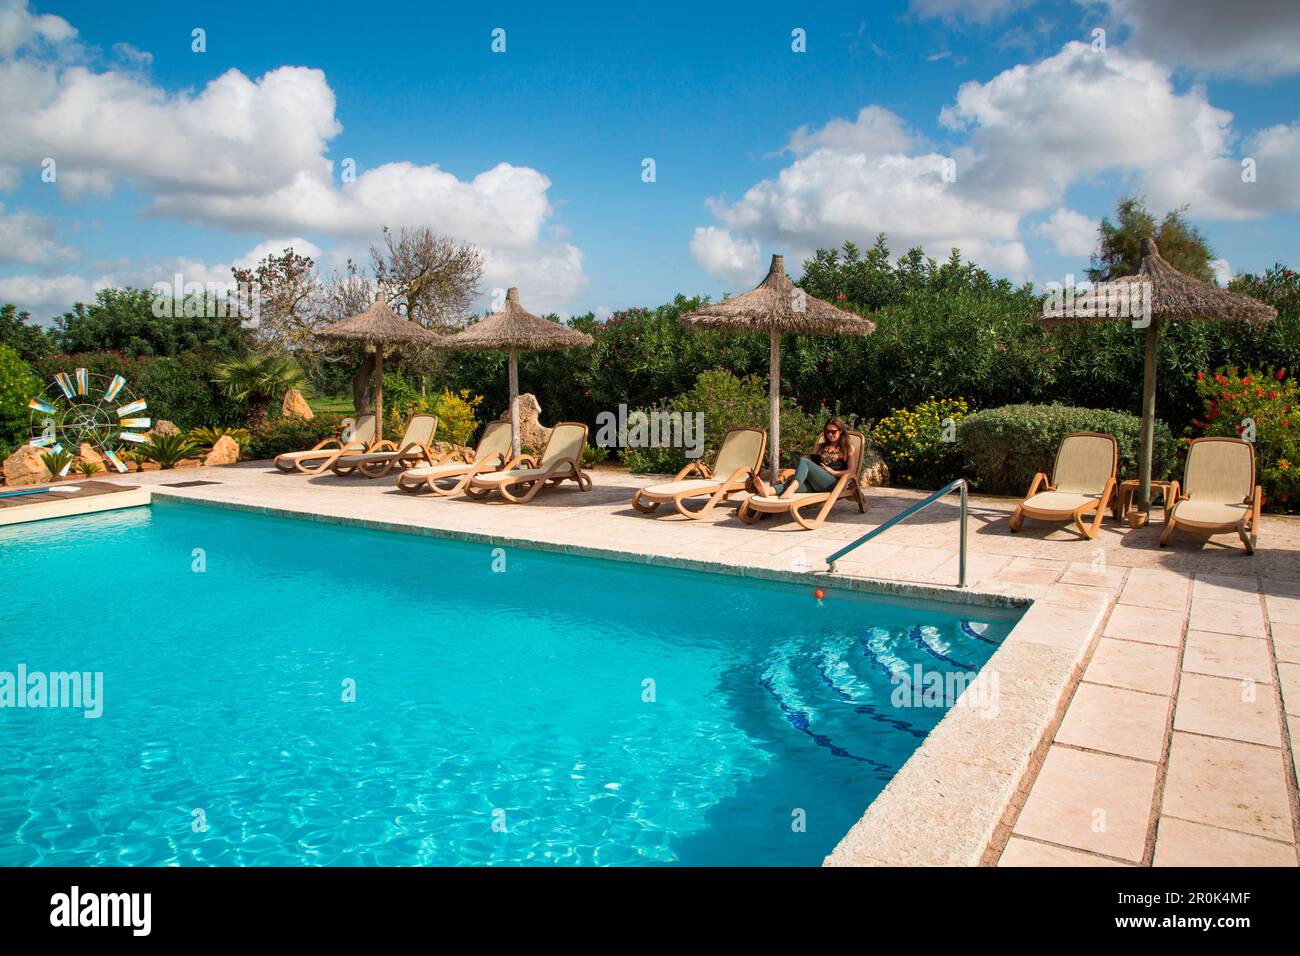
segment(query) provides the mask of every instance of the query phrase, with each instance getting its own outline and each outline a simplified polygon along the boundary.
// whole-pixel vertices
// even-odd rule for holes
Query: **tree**
[[[31,324],[31,315],[27,310],[19,311],[14,303],[4,303],[0,308],[0,344],[11,348],[25,361],[30,362],[50,354],[54,351],[54,343],[47,331],[38,326]]]
[[[253,341],[265,352],[282,355],[319,349],[323,346],[314,336],[315,330],[327,320],[320,315],[319,304],[321,286],[313,258],[296,254],[292,247],[288,247],[280,254],[269,254],[253,268],[232,267],[232,275],[238,287],[237,299],[243,312],[257,317],[252,329]]]
[[[482,255],[475,246],[436,234],[427,226],[403,227],[397,235],[384,226],[384,247],[371,246],[371,261],[377,284],[407,317],[427,328],[448,327],[459,324],[479,292],[478,285],[483,269]]]
[[[173,356],[189,351],[208,350],[229,354],[241,354],[246,348],[238,317],[230,314],[223,304],[204,295],[192,295],[181,301],[164,303],[163,316],[155,314],[156,293],[150,290],[126,287],[100,289],[93,304],[77,302],[72,309],[56,319],[53,340],[61,352],[68,353],[111,351],[130,356]]]
[[[1123,196],[1118,200],[1116,209],[1117,223],[1112,223],[1109,217],[1103,218],[1099,228],[1099,247],[1092,257],[1088,276],[1095,283],[1138,273],[1141,262],[1141,240],[1154,237],[1163,258],[1185,274],[1210,282],[1214,282],[1214,274],[1210,264],[1214,254],[1202,233],[1185,219],[1187,205],[1168,212],[1159,224],[1148,210],[1142,197]]]
[[[220,364],[214,369],[213,380],[230,399],[249,402],[249,426],[251,431],[257,432],[265,422],[270,402],[282,397],[289,389],[299,387],[305,379],[302,371],[292,358],[281,356],[268,356],[256,353],[249,354]]]

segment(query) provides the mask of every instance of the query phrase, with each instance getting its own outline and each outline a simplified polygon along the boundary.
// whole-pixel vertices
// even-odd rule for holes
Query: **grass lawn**
[[[327,415],[344,415],[349,416],[354,414],[353,400],[351,394],[340,394],[309,397],[307,401],[313,412],[316,416]]]

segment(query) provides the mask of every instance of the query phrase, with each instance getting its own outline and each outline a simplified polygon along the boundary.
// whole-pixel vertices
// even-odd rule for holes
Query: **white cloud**
[[[690,243],[690,252],[706,271],[727,281],[740,283],[756,279],[760,260],[760,245],[756,239],[736,239],[730,231],[713,226],[696,228]]]
[[[1126,24],[1131,31],[1124,44],[1129,50],[1173,66],[1211,74],[1235,74],[1258,80],[1300,72],[1300,21],[1295,0],[1163,0],[1091,0],[1095,5],[1104,5],[1110,16]]]
[[[1020,236],[1025,216],[1056,210],[1036,228],[1066,254],[1084,254],[1093,247],[1094,222],[1064,205],[1069,188],[1104,175],[1118,176],[1157,212],[1189,205],[1193,219],[1243,219],[1300,209],[1300,124],[1274,126],[1243,138],[1233,127],[1233,114],[1212,105],[1203,87],[1180,92],[1172,84],[1169,68],[1114,48],[1103,54],[1074,41],[1049,58],[1003,71],[988,81],[964,83],[939,120],[954,138],[951,157],[894,142],[882,152],[879,138],[853,139],[864,115],[874,117],[866,129],[882,128],[878,113],[860,112],[858,121],[834,121],[815,133],[799,128],[797,157],[774,177],[755,184],[733,203],[714,200],[708,204],[719,226],[698,228],[691,249],[710,272],[724,276],[727,246],[763,245],[787,252],[837,246],[847,238],[865,245],[883,230],[896,253],[916,244],[940,258],[954,246],[983,266],[1017,280],[1031,278],[1032,268]],[[1241,182],[1241,156],[1256,159],[1256,182]],[[718,229],[726,240],[705,246],[706,229]],[[955,163],[956,181],[944,181],[947,160]]]
[[[75,301],[93,301],[96,290],[112,285],[112,281],[104,277],[92,280],[79,276],[66,274],[48,277],[28,275],[0,277],[0,302],[13,303],[21,310],[28,310],[35,319],[43,321],[70,308]]]
[[[1094,250],[1098,232],[1098,221],[1068,208],[1058,207],[1048,220],[1037,225],[1034,230],[1052,241],[1058,253],[1067,256],[1087,256]]]
[[[278,235],[298,233],[348,242],[377,240],[382,226],[426,225],[481,247],[490,273],[512,268],[529,270],[540,298],[556,303],[584,285],[581,249],[564,242],[545,242],[541,237],[553,213],[549,179],[538,170],[502,162],[464,180],[433,164],[392,161],[356,170],[356,180],[342,182],[341,159],[329,156],[329,144],[341,131],[334,93],[321,70],[295,66],[278,67],[255,79],[231,68],[196,91],[167,91],[147,77],[148,54],[125,46],[115,51],[128,69],[100,69],[72,43],[51,53],[24,40],[37,32],[58,44],[74,35],[33,17],[20,2],[2,0],[10,28],[0,36],[0,48],[17,54],[0,57],[0,167],[35,168],[45,156],[56,159],[59,190],[66,200],[109,193],[119,183],[128,183],[150,199],[145,215],[169,217],[242,232]]]
[[[38,15],[31,13],[25,0],[0,0],[0,57],[6,57],[38,40],[55,43],[72,39],[76,32],[66,20],[54,15]]]
[[[38,264],[66,261],[77,258],[75,251],[59,242],[56,228],[53,222],[44,217],[21,211],[6,213],[0,203],[0,263],[15,262]]]
[[[801,126],[792,134],[787,148],[797,155],[805,155],[815,149],[823,147],[855,151],[873,155],[907,150],[915,143],[915,136],[897,114],[878,106],[869,106],[861,109],[856,120],[833,119],[820,129],[810,132],[807,126]]]

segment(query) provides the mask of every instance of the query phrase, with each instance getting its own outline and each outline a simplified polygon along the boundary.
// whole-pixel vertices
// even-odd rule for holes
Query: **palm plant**
[[[71,462],[74,456],[66,450],[62,450],[55,452],[43,452],[40,457],[52,480],[56,480]]]
[[[251,431],[258,431],[265,422],[270,404],[290,389],[301,386],[305,379],[303,372],[292,358],[267,356],[255,352],[216,365],[212,379],[228,397],[236,401],[247,401],[250,407],[249,422]]]
[[[215,426],[217,427],[200,427],[192,428],[189,432],[189,437],[207,451],[211,449],[221,437],[228,436],[238,444],[242,455],[246,450],[251,440],[251,432],[247,429]]]
[[[140,446],[136,457],[155,462],[164,470],[174,468],[176,464],[185,459],[197,457],[202,451],[200,446],[183,433],[161,434],[156,433],[151,436],[150,441]]]
[[[98,462],[81,459],[74,466],[77,471],[84,477],[90,477],[97,473],[101,470],[101,466]]]

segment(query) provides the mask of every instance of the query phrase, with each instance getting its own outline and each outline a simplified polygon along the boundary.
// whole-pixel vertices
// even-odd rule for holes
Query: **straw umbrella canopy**
[[[382,439],[383,415],[382,392],[383,357],[385,347],[404,344],[437,345],[445,341],[445,337],[429,330],[409,319],[398,315],[385,302],[383,292],[378,292],[374,301],[365,311],[323,327],[314,333],[321,338],[365,344],[374,348],[376,356],[374,375],[375,388],[376,440]]]
[[[1149,513],[1152,454],[1154,439],[1157,350],[1160,326],[1167,322],[1193,320],[1265,323],[1277,316],[1276,309],[1250,297],[1225,290],[1215,284],[1191,277],[1178,270],[1160,255],[1154,239],[1144,238],[1141,245],[1142,259],[1139,273],[1100,284],[1061,307],[1045,308],[1035,321],[1054,327],[1120,319],[1133,322],[1136,328],[1145,328],[1145,345],[1138,497],[1140,512]],[[1150,321],[1144,325],[1148,305]]]
[[[770,340],[770,374],[769,379],[771,481],[776,483],[779,471],[780,418],[779,409],[781,334],[788,333],[811,335],[867,335],[877,330],[874,322],[815,298],[793,284],[785,274],[783,255],[773,255],[768,275],[753,290],[686,315],[680,320],[689,327],[714,328],[737,332],[766,332]]]
[[[446,349],[505,351],[509,354],[509,409],[512,438],[512,457],[520,454],[518,419],[518,356],[520,352],[561,349],[590,345],[594,342],[590,335],[529,313],[519,302],[518,288],[510,287],[502,308],[463,330],[442,340]]]

